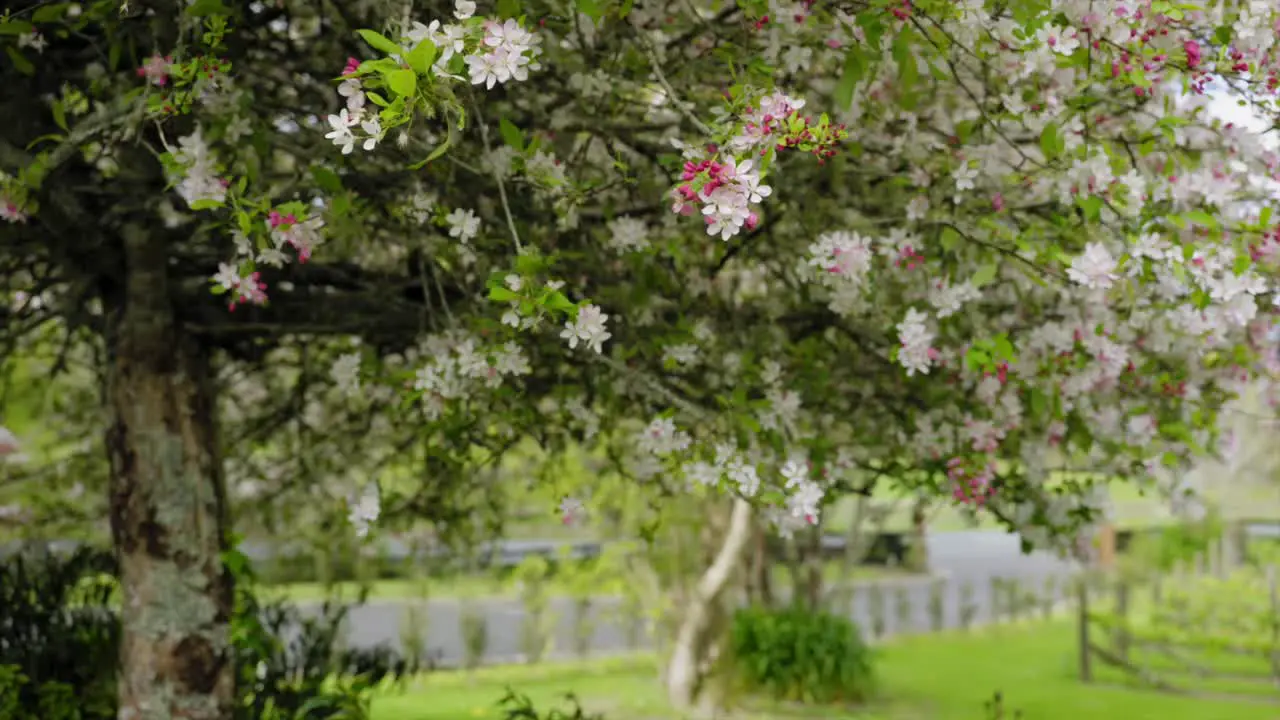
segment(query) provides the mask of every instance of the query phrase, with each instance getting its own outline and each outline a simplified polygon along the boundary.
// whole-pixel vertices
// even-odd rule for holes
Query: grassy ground
[[[998,627],[966,634],[953,633],[905,638],[880,649],[878,668],[881,681],[880,698],[863,709],[785,707],[760,703],[733,716],[739,720],[788,720],[811,717],[832,720],[985,720],[983,704],[997,690],[1004,692],[1008,710],[1022,710],[1024,720],[1276,720],[1280,709],[1273,705],[1181,698],[1148,691],[1080,684],[1076,679],[1075,628],[1069,621],[1054,621],[1046,624]],[[540,708],[548,708],[569,692],[577,693],[588,710],[606,713],[606,720],[673,720],[677,717],[663,701],[652,658],[634,657],[585,663],[485,669],[472,674],[437,674],[421,679],[404,692],[378,697],[373,706],[373,720],[497,720],[503,717],[496,705],[508,686],[529,695]],[[1117,682],[1120,678],[1101,673],[1102,682]]]
[[[459,576],[425,580],[409,579],[391,579],[374,581],[369,586],[368,599],[389,600],[492,598],[516,598],[519,590],[512,580],[483,575]],[[295,602],[315,602],[331,597],[354,600],[360,589],[360,584],[355,582],[340,583],[327,587],[320,582],[262,586],[261,593],[267,599],[283,599]],[[856,567],[851,575],[854,582],[864,582],[894,578],[913,577],[912,573],[899,569],[883,567]],[[592,583],[596,595],[622,595],[625,589],[625,579],[611,578]],[[551,596],[571,595],[571,591],[567,583],[553,579],[549,581]],[[833,562],[825,569],[828,580],[836,579],[837,567]],[[775,575],[775,587],[787,585],[786,575],[780,572]]]

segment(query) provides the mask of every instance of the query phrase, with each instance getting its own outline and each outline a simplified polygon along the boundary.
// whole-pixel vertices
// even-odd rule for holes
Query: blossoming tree
[[[705,682],[711,622],[758,507],[785,530],[815,521],[831,495],[883,477],[993,514],[1040,546],[1071,539],[1096,513],[1099,479],[1144,480],[1218,449],[1218,410],[1245,385],[1276,375],[1275,297],[1280,240],[1270,203],[1280,161],[1260,133],[1216,120],[1205,108],[1216,94],[1274,114],[1278,10],[1259,0],[1208,2],[1054,0],[678,3],[498,1],[411,9],[378,1],[322,10],[302,2],[238,6],[203,1],[39,7],[4,20],[14,121],[0,132],[7,256],[50,271],[72,316],[96,298],[111,358],[113,521],[129,594],[122,703],[141,715],[155,702],[186,718],[218,717],[226,712],[225,601],[216,560],[222,511],[207,350],[222,347],[250,357],[283,336],[367,337],[333,369],[346,389],[390,388],[451,468],[466,468],[473,444],[530,436],[547,443],[606,441],[639,427],[617,462],[661,494],[692,492],[730,498],[724,543],[688,606],[666,677],[673,701],[692,705]],[[355,505],[354,520],[371,521],[380,503],[373,492]],[[567,498],[563,513],[590,512],[589,499]]]

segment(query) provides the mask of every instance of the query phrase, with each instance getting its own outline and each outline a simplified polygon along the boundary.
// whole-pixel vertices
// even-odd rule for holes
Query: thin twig
[[[714,136],[715,132],[692,112],[689,106],[683,103],[661,69],[661,64],[652,41],[641,32],[640,37],[645,47],[646,54],[654,74],[670,101],[684,117],[690,121],[699,130],[709,136]]]
[[[504,181],[496,165],[491,170],[491,174],[498,187],[502,207],[504,212],[507,225],[517,251],[522,253],[522,246],[509,203]],[[480,113],[478,104],[475,104],[474,109],[482,140],[486,154],[491,154],[491,147],[486,123]]]
[[[706,420],[711,419],[708,411],[684,398],[668,388],[659,380],[628,366],[608,356],[602,354],[592,353],[591,357],[595,360],[604,364],[624,376],[638,381],[655,394],[677,406],[697,419]]]

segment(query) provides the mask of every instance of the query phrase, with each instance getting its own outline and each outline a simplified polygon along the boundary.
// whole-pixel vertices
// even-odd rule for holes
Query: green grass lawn
[[[861,709],[783,707],[761,702],[732,716],[740,720],[789,720],[809,717],[830,720],[985,720],[983,704],[997,689],[1004,693],[1008,710],[1022,710],[1024,720],[1277,720],[1280,707],[1264,704],[1194,699],[1101,685],[1083,685],[1077,681],[1073,623],[1060,620],[1043,624],[997,627],[969,633],[949,633],[900,639],[879,650],[880,699]],[[509,686],[530,696],[540,708],[549,708],[568,692],[577,693],[588,710],[606,713],[605,720],[675,720],[678,716],[663,702],[652,657],[641,656],[581,663],[484,669],[473,673],[440,673],[416,680],[407,690],[378,697],[373,704],[373,720],[501,720],[496,704]],[[1100,672],[1103,683],[1119,683],[1119,676]]]

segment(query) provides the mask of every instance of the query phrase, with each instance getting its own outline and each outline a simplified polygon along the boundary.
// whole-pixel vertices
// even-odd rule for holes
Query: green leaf
[[[539,255],[533,254],[522,254],[517,256],[515,265],[518,273],[525,276],[535,275],[546,267],[546,260]]]
[[[845,110],[851,106],[854,92],[858,83],[862,78],[865,68],[860,48],[852,45],[845,54],[842,72],[834,92],[833,101],[836,110]]]
[[[1033,387],[1028,391],[1028,403],[1033,415],[1041,417],[1047,409],[1047,400],[1043,392]]]
[[[211,199],[201,199],[190,204],[191,210],[207,210],[219,208],[224,206],[223,202]]]
[[[1103,205],[1103,200],[1097,196],[1087,195],[1077,199],[1077,203],[1082,211],[1086,221],[1096,221],[1100,216],[1100,211]]]
[[[343,187],[339,176],[331,170],[323,166],[315,165],[311,167],[311,173],[318,186],[327,192],[332,193],[338,193],[342,191]]]
[[[0,36],[7,35],[21,35],[29,33],[35,29],[32,23],[20,20],[15,20],[11,19],[0,22]]]
[[[428,39],[424,39],[411,51],[405,59],[407,64],[416,72],[423,75],[429,75],[432,66],[438,55],[438,50],[434,44]]]
[[[960,244],[962,237],[956,230],[948,226],[942,228],[940,239],[940,243],[944,250],[949,251],[953,251]]]
[[[1053,123],[1049,123],[1044,127],[1040,136],[1040,147],[1046,158],[1051,159],[1056,158],[1060,154],[1064,147],[1064,143],[1057,125]]]
[[[37,24],[42,24],[59,21],[71,6],[73,3],[58,3],[40,7],[36,9],[32,15],[32,21]]]
[[[454,121],[453,116],[446,113],[447,132],[446,139],[430,153],[428,157],[421,161],[410,166],[410,169],[415,170],[420,169],[441,156],[447,151],[454,141],[457,132]]]
[[[387,107],[391,104],[378,93],[367,90],[366,94],[369,100],[380,107]]]
[[[509,302],[514,300],[518,300],[520,296],[515,292],[503,286],[492,286],[489,292],[489,299],[498,302]]]
[[[187,8],[186,13],[193,17],[206,17],[212,15],[227,15],[231,11],[219,0],[195,0],[197,1]]]
[[[55,101],[52,105],[51,110],[55,124],[61,129],[69,132],[65,114],[65,110],[61,101]]]
[[[579,12],[589,17],[594,21],[598,22],[604,15],[602,4],[599,0],[576,0],[576,6]]]
[[[523,152],[525,140],[522,131],[505,117],[500,119],[500,132],[503,139],[506,144],[519,151]]]
[[[1015,351],[1013,346],[1006,336],[1001,335],[995,339],[995,354],[998,359],[1010,361],[1014,360],[1015,356]]]
[[[34,65],[21,54],[16,48],[10,46],[5,48],[8,56],[16,69],[23,74],[30,76],[34,75],[35,69]]]
[[[518,17],[522,14],[519,0],[499,0],[497,4],[497,13],[498,17],[504,20]]]
[[[1175,440],[1185,440],[1190,439],[1191,435],[1189,430],[1185,424],[1178,422],[1159,424],[1159,431],[1165,436]]]
[[[990,366],[991,359],[988,353],[976,347],[970,347],[966,353],[965,360],[967,366],[972,370],[980,370]]]
[[[385,76],[389,88],[398,95],[410,98],[414,97],[417,87],[417,75],[412,69],[399,69],[388,73]]]
[[[356,31],[365,42],[373,48],[388,54],[398,54],[402,52],[402,48],[398,45],[384,36],[372,30],[366,29],[360,29]]]
[[[995,262],[979,267],[969,282],[975,287],[979,289],[988,284],[995,279],[998,272],[998,266]]]
[[[1250,256],[1244,253],[1239,253],[1236,257],[1233,267],[1234,274],[1238,276],[1242,274],[1252,267],[1253,262]]]
[[[567,298],[564,294],[559,291],[555,291],[545,300],[545,305],[552,310],[567,312],[571,312],[577,309],[577,306]]]
[[[1195,223],[1210,229],[1217,229],[1219,226],[1217,219],[1207,212],[1200,210],[1186,212],[1184,216],[1187,220]]]

